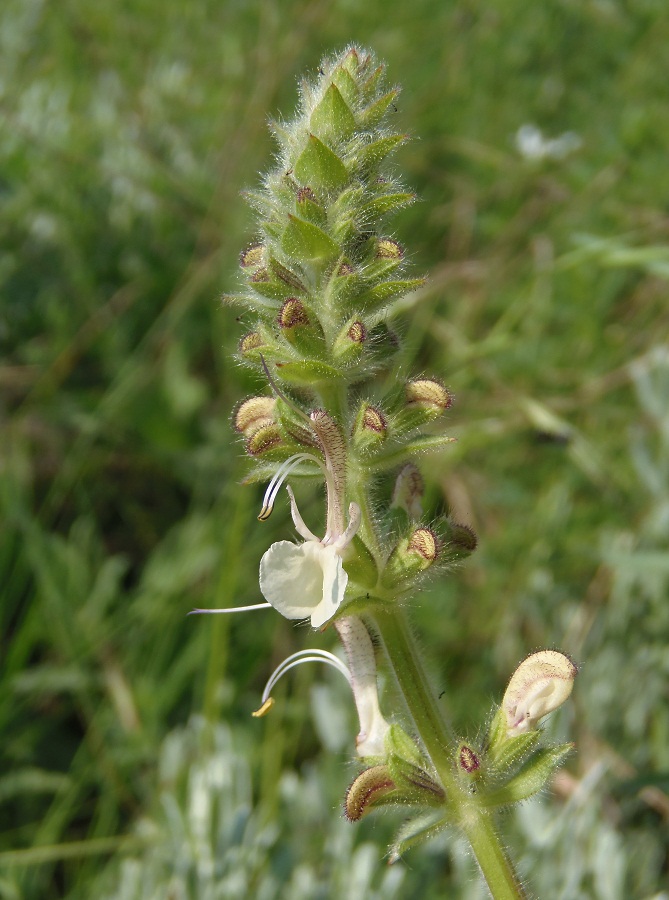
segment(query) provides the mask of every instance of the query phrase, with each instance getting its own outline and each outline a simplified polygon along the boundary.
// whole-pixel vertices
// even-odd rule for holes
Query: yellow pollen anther
[[[262,509],[257,517],[258,521],[266,521],[270,516],[273,510],[273,505],[266,505],[262,507]]]
[[[273,706],[275,702],[272,697],[268,697],[258,710],[252,712],[251,715],[257,718],[264,717],[270,710]]]

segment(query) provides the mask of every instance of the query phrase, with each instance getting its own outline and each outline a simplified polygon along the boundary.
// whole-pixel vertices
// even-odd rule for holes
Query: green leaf
[[[306,293],[307,289],[300,279],[296,274],[281,263],[272,255],[269,262],[269,267],[273,275],[283,283],[290,292]]]
[[[294,139],[292,131],[280,122],[276,120],[271,120],[269,126],[277,141],[282,148],[289,152],[293,144]]]
[[[543,788],[551,776],[573,750],[573,744],[569,743],[553,747],[540,749],[527,761],[516,775],[506,784],[489,792],[481,790],[479,795],[482,805],[490,808],[512,804],[527,799],[535,794]]]
[[[374,286],[366,291],[355,300],[362,308],[371,309],[375,309],[393,299],[411,292],[423,286],[426,280],[425,278],[414,278],[389,281],[384,281]]]
[[[541,731],[537,730],[510,737],[507,734],[506,720],[503,712],[500,708],[494,718],[489,729],[489,748],[486,756],[486,760],[491,772],[508,773],[519,765],[526,756],[535,749],[541,737]]]
[[[241,195],[262,217],[268,219],[277,217],[278,213],[278,207],[272,195],[268,193],[250,190],[244,190]]]
[[[359,276],[352,268],[347,260],[343,259],[339,265],[335,267],[328,281],[325,291],[325,295],[328,303],[335,304],[341,304],[357,294],[357,287],[360,281]]]
[[[270,312],[274,315],[276,311],[280,308],[281,303],[278,299],[270,298],[257,294],[248,294],[235,293],[221,295],[221,303],[225,306],[238,306],[256,311],[262,314]]]
[[[381,472],[406,462],[410,457],[424,453],[441,451],[449,444],[455,442],[455,438],[438,435],[428,435],[418,437],[406,444],[398,445],[377,455],[368,463],[360,459],[360,465],[365,467],[369,472]]]
[[[380,88],[386,68],[384,64],[380,64],[375,68],[367,78],[362,85],[362,89],[366,95],[372,94]],[[395,93],[399,93],[399,89],[396,89]]]
[[[341,66],[337,66],[332,74],[332,80],[338,89],[346,103],[350,106],[354,106],[358,100],[359,94],[358,87],[354,79],[347,70]]]
[[[442,812],[431,812],[416,817],[404,823],[398,832],[389,850],[389,864],[397,862],[406,851],[427,841],[445,829],[450,823],[448,817]]]
[[[310,119],[310,126],[313,133],[317,134],[321,140],[338,142],[349,137],[356,130],[356,121],[353,114],[336,85],[331,83],[321,100],[312,112]]]
[[[364,588],[371,588],[375,586],[378,580],[378,569],[374,557],[361,538],[356,534],[351,543],[344,553],[343,563],[344,568],[350,579]]]
[[[377,125],[383,118],[388,109],[393,103],[399,94],[399,89],[396,88],[372,103],[360,114],[360,125],[366,127],[371,127]]]
[[[292,384],[303,386],[315,385],[321,382],[337,382],[340,378],[340,372],[334,368],[317,360],[310,359],[281,364],[277,364],[277,374],[284,380]]]
[[[310,197],[305,195],[297,198],[296,205],[296,209],[299,217],[323,229],[327,224],[327,216],[325,210],[315,200]]]
[[[344,187],[349,180],[349,173],[341,159],[321,141],[315,135],[310,134],[305,148],[300,155],[294,167],[294,174],[301,184],[311,187],[317,191],[335,192]]]
[[[411,454],[417,454],[440,451],[456,441],[456,438],[451,437],[444,435],[425,435],[416,438],[406,445],[405,451]]]
[[[361,208],[360,213],[368,220],[375,219],[395,212],[414,203],[416,199],[416,195],[408,192],[400,192],[396,193],[383,195],[367,203]]]
[[[406,733],[402,727],[395,723],[392,723],[385,738],[385,744],[388,754],[401,758],[416,766],[425,766],[426,762],[420,749],[414,740]]]
[[[341,192],[330,208],[331,233],[334,239],[343,245],[357,235],[357,225],[364,193],[362,186],[357,183],[348,187]]]
[[[408,136],[404,134],[394,134],[382,138],[362,148],[356,157],[356,161],[361,168],[366,169],[372,169],[377,166],[393,151],[408,140]]]
[[[302,219],[289,215],[288,217],[289,223],[284,233],[282,241],[282,249],[290,256],[312,261],[330,258],[339,255],[340,249],[330,236],[317,226]]]

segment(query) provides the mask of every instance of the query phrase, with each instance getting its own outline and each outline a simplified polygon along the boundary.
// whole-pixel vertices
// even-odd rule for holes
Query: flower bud
[[[443,553],[444,560],[448,562],[457,562],[468,557],[476,550],[478,543],[477,537],[474,531],[468,526],[449,521],[445,525],[445,529]]]
[[[267,345],[265,340],[261,334],[257,331],[253,331],[248,333],[242,337],[239,343],[239,352],[244,358],[256,361],[260,359],[260,354]]]
[[[472,748],[467,745],[463,744],[458,748],[458,765],[460,770],[468,775],[472,775],[478,772],[481,764],[479,756]]]
[[[380,409],[365,401],[361,405],[357,414],[352,433],[353,444],[358,451],[372,451],[379,446],[386,440],[388,429],[386,417]]]
[[[284,334],[302,326],[308,326],[310,322],[306,309],[302,301],[294,297],[290,297],[282,304],[278,317],[278,323]]]
[[[361,356],[364,347],[367,341],[367,330],[363,322],[356,318],[352,318],[346,324],[339,333],[335,339],[333,346],[333,354],[334,358],[343,363],[351,362],[356,360]]]
[[[391,553],[382,574],[382,584],[387,587],[392,587],[403,581],[416,576],[431,566],[439,556],[440,544],[438,537],[432,530],[426,527],[422,527],[415,530],[407,537],[402,539],[396,546]]]
[[[378,240],[376,247],[376,259],[398,260],[402,260],[404,256],[404,250],[398,242],[388,238],[382,238]]]
[[[377,282],[401,266],[404,259],[404,250],[398,242],[389,238],[377,238],[371,245],[371,258],[365,267],[365,277],[370,282]]]
[[[413,408],[418,408],[424,411],[429,418],[437,418],[452,405],[452,396],[440,382],[432,379],[417,379],[408,382],[405,386],[405,398],[407,406]]]
[[[240,255],[240,264],[242,268],[254,270],[262,266],[264,259],[264,248],[262,244],[255,244],[242,251]]]
[[[376,805],[379,805],[378,801],[394,790],[395,785],[391,778],[388,767],[384,765],[377,765],[363,771],[352,783],[347,792],[345,802],[345,816],[350,821],[359,821],[367,811]]]
[[[316,197],[313,191],[310,187],[306,186],[298,189],[296,197],[296,203],[303,203],[307,202],[317,203]]]
[[[250,397],[238,405],[233,417],[234,428],[248,438],[263,426],[274,424],[275,420],[274,416],[276,404],[276,398],[266,396]]]
[[[403,509],[412,519],[420,519],[422,512],[421,500],[424,493],[424,486],[423,479],[417,467],[412,463],[407,463],[402,468],[397,476],[391,501],[391,508]]]
[[[400,434],[410,432],[441,416],[452,404],[452,396],[438,380],[422,378],[412,380],[406,383],[404,393],[404,405],[395,418],[394,429]]]
[[[341,506],[342,500],[345,495],[346,471],[346,441],[339,425],[324,409],[316,409],[311,412],[309,417],[313,431],[318,440],[319,445],[324,455],[327,469],[332,479],[332,492],[333,506],[337,505],[337,510],[332,509],[332,513],[338,520],[343,521],[343,510]]]
[[[578,670],[572,661],[563,653],[553,650],[544,650],[530,655],[520,664],[510,679],[502,703],[502,709],[506,720],[507,736],[512,737],[535,730],[539,720],[563,704],[571,694],[574,680]]]
[[[414,531],[409,540],[408,545],[408,549],[419,555],[424,562],[424,568],[433,563],[437,558],[439,551],[439,542],[435,533],[429,528],[422,527]]]
[[[324,348],[323,333],[320,324],[316,318],[310,314],[303,302],[296,297],[288,297],[281,306],[277,319],[278,324],[284,337],[303,354],[318,359],[322,357]]]
[[[283,459],[285,455],[285,450],[283,440],[279,426],[273,423],[261,426],[251,434],[246,443],[246,450],[248,454],[254,457],[261,457],[271,459]],[[282,452],[277,453],[278,449]]]

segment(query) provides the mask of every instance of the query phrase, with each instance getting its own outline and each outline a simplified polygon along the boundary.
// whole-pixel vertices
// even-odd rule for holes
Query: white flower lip
[[[360,523],[360,511],[357,504],[351,504],[349,509],[350,521],[342,534],[328,533],[321,542],[308,528],[301,517],[291,489],[287,488],[290,499],[292,517],[297,531],[305,539],[303,544],[294,544],[288,541],[280,541],[272,544],[261,559],[259,584],[261,592],[267,601],[280,613],[290,619],[311,619],[312,628],[321,628],[334,616],[344,599],[348,578],[344,569],[341,555],[355,535]]]
[[[506,718],[508,736],[512,737],[534,730],[539,720],[563,704],[571,694],[577,669],[573,662],[563,653],[553,650],[544,650],[530,655],[517,667],[509,682],[501,705]]]
[[[272,544],[262,558],[260,566],[260,590],[267,601],[280,613],[290,619],[311,619],[312,628],[321,628],[336,612],[344,598],[348,577],[343,568],[341,557],[334,545],[324,545],[319,542],[309,541],[296,545],[286,540]]]

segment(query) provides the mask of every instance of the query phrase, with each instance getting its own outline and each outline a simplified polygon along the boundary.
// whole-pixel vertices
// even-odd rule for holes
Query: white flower
[[[306,462],[315,463],[324,475],[327,495],[326,533],[322,540],[312,533],[301,518],[291,487],[287,486],[294,525],[303,542],[278,541],[263,555],[260,565],[260,589],[267,602],[246,607],[202,610],[198,608],[195,613],[225,613],[273,607],[288,619],[310,619],[312,627],[321,628],[334,618],[344,600],[348,579],[341,557],[359,529],[361,509],[356,503],[349,504],[347,524],[344,515],[345,477],[345,448],[339,427],[325,412],[318,410],[311,413],[310,420],[324,457],[325,462],[310,454],[302,453],[290,458],[278,470],[268,486],[259,518],[263,522],[271,513],[280,487],[292,470]],[[287,671],[302,662],[320,660],[333,665],[345,674],[352,689],[360,723],[356,744],[358,756],[385,756],[384,740],[389,727],[380,711],[376,675],[376,665],[372,640],[362,620],[354,616],[340,617],[333,621],[347,653],[348,667],[327,651],[302,651],[291,656],[280,665],[270,678],[264,692],[262,705],[255,715],[265,715],[273,703],[270,692],[277,680]]]
[[[348,510],[349,520],[345,526],[343,514],[343,481],[342,474],[326,452],[326,464],[311,454],[302,453],[294,456],[282,464],[268,486],[258,518],[263,521],[269,518],[282,483],[294,469],[306,462],[315,463],[323,473],[327,494],[327,519],[325,535],[321,540],[308,529],[300,514],[291,488],[287,486],[295,529],[304,540],[299,545],[286,540],[273,543],[261,559],[259,585],[266,602],[250,606],[208,610],[196,609],[193,613],[226,613],[267,608],[272,607],[288,619],[310,619],[312,627],[320,628],[330,621],[343,602],[349,577],[343,567],[342,555],[358,530],[361,516],[359,505],[351,503]]]
[[[548,158],[559,160],[566,158],[571,153],[579,149],[582,144],[581,138],[573,132],[568,131],[553,139],[546,139],[539,128],[532,124],[524,124],[518,130],[515,137],[516,148],[525,159],[532,160],[542,160]]]
[[[260,590],[264,597],[276,610],[289,619],[302,619],[310,617],[312,627],[320,628],[334,616],[344,599],[348,578],[343,566],[342,553],[355,535],[360,523],[360,508],[353,502],[349,508],[349,524],[341,534],[329,530],[321,541],[308,529],[301,517],[291,489],[287,488],[290,498],[292,516],[297,532],[306,540],[300,544],[284,541],[275,542],[263,556],[260,565]]]
[[[564,703],[571,693],[578,669],[566,655],[554,650],[544,650],[530,655],[517,667],[508,684],[502,703],[507,725],[507,736],[512,737],[534,730],[538,721]]]

